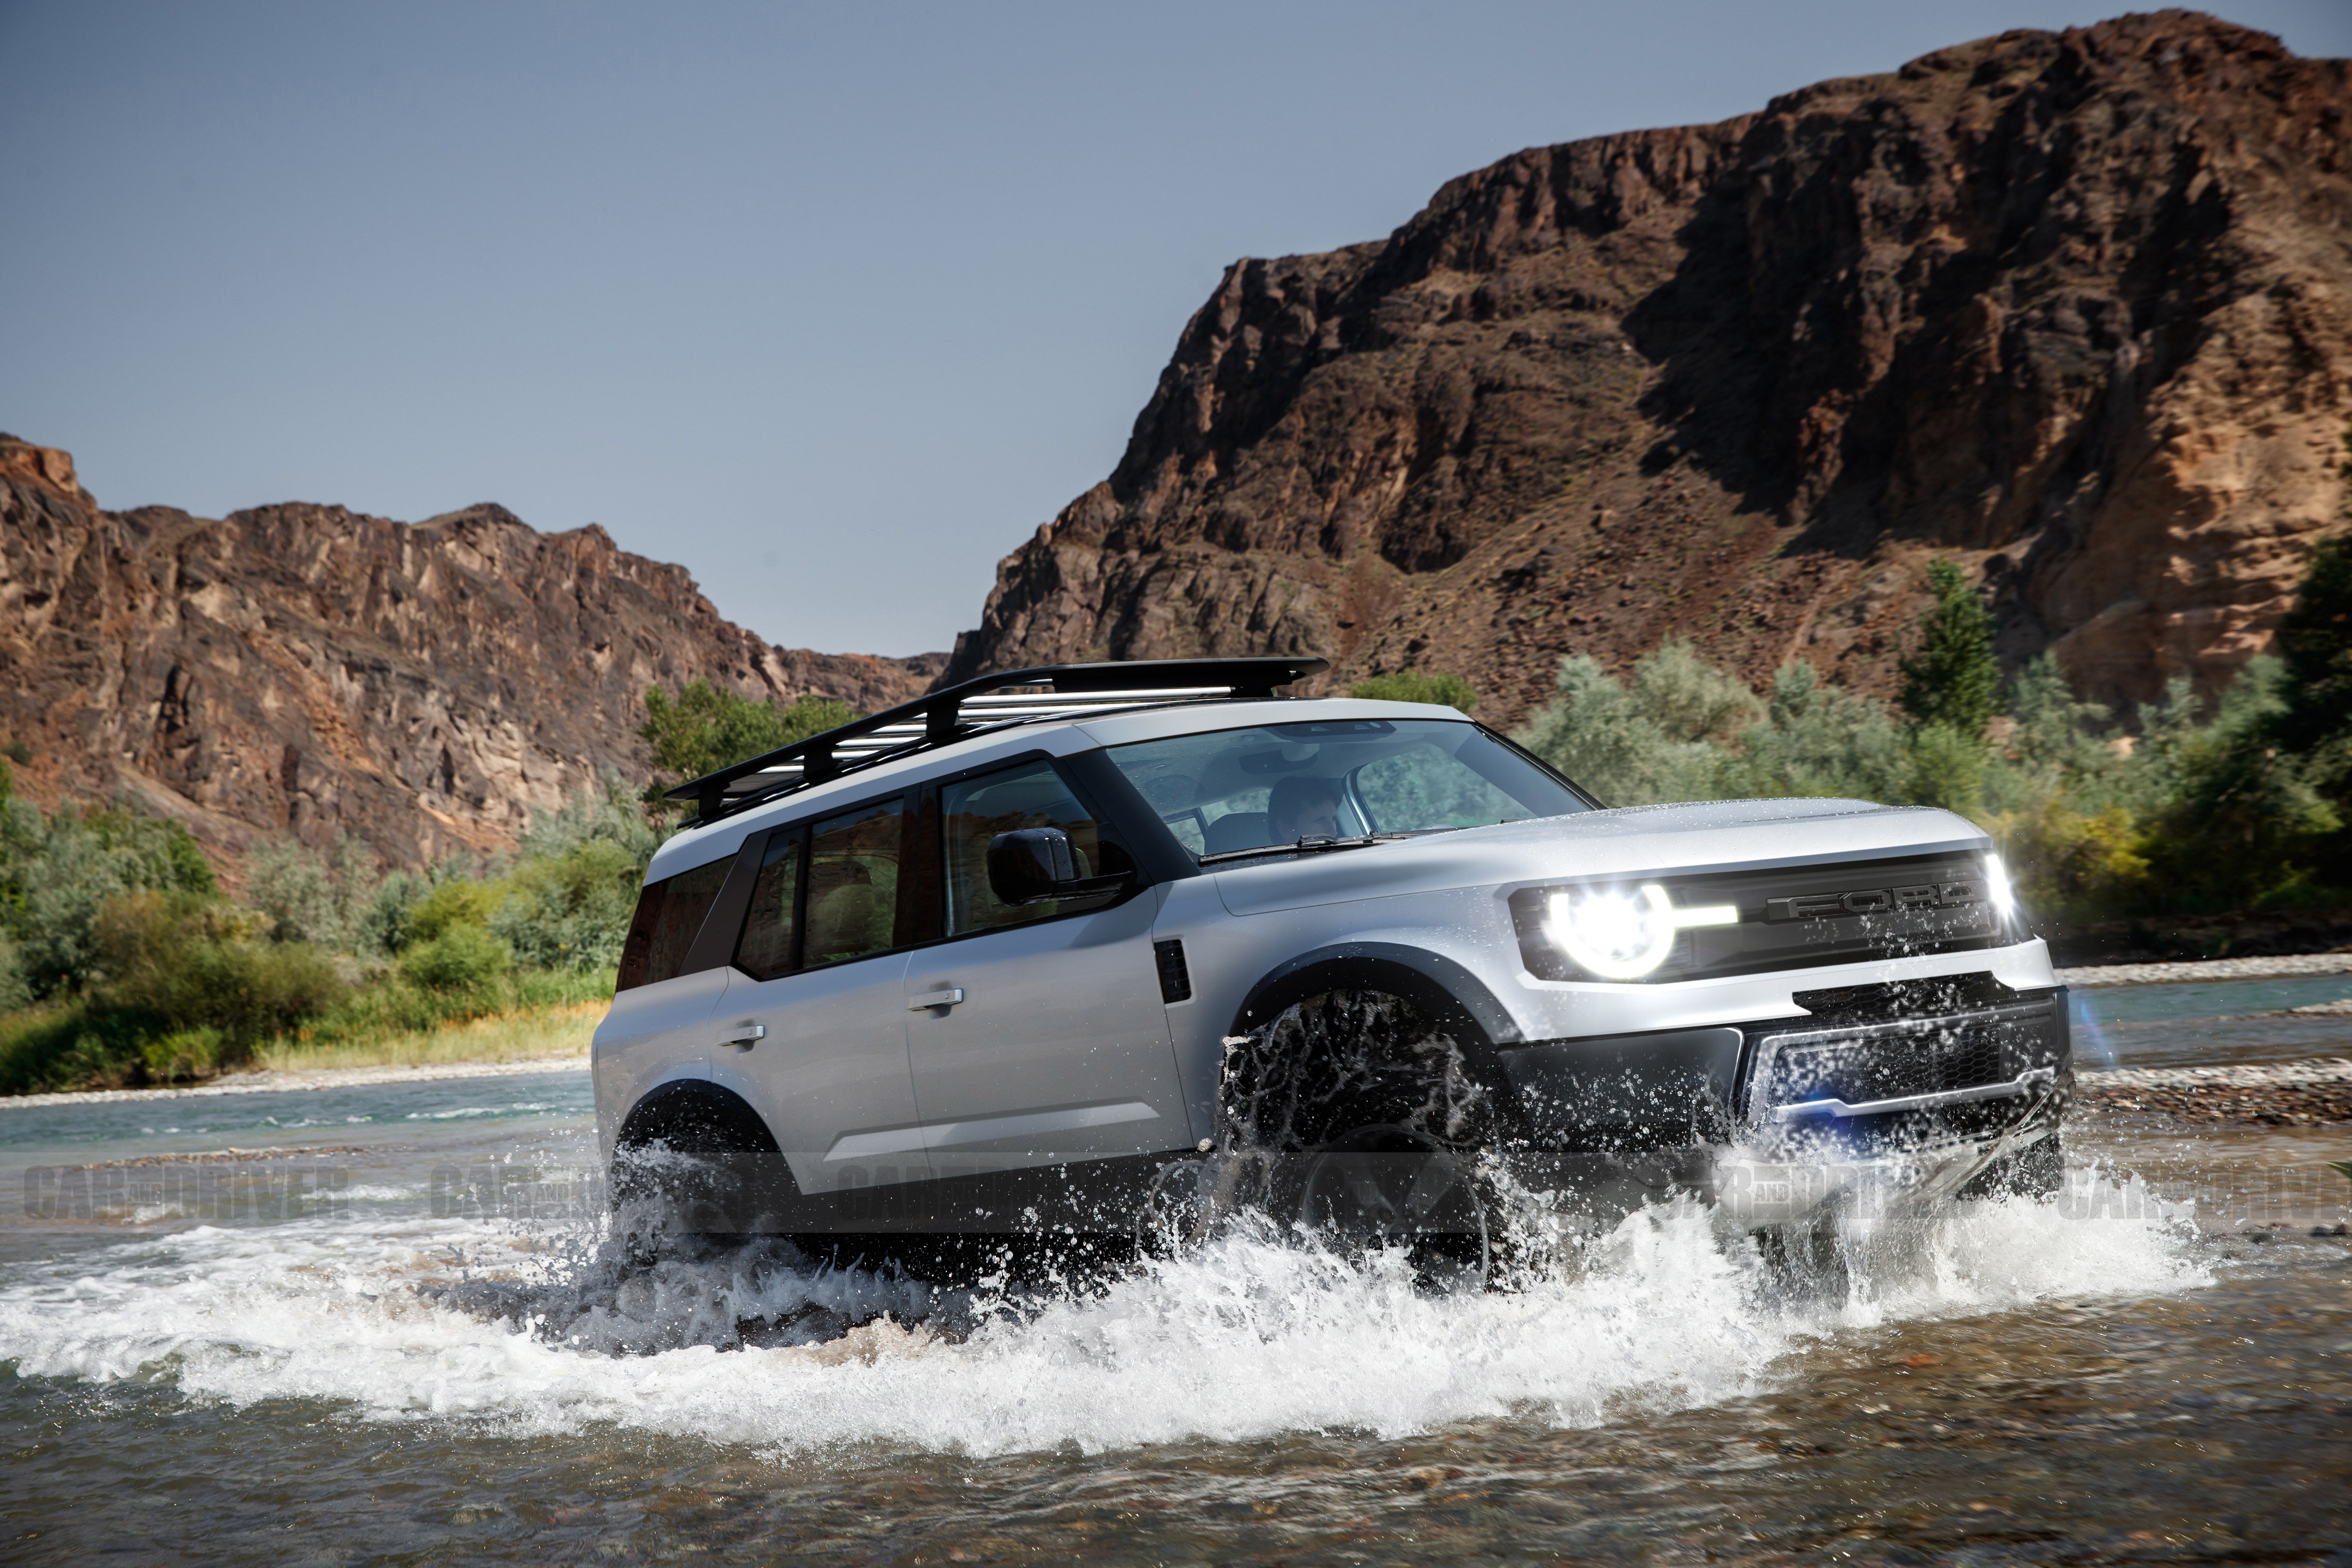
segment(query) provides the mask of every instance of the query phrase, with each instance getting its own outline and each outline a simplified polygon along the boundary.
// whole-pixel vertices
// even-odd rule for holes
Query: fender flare
[[[1301,953],[1269,972],[1248,992],[1227,1033],[1245,1034],[1270,1022],[1296,1003],[1334,990],[1371,990],[1393,994],[1414,1005],[1454,1037],[1469,1069],[1493,1091],[1508,1121],[1519,1121],[1517,1096],[1499,1054],[1499,1047],[1522,1042],[1517,1024],[1482,982],[1458,962],[1425,949],[1384,942],[1345,942]]]

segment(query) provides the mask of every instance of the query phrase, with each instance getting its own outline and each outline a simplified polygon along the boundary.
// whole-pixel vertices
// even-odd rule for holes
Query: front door
[[[1192,1142],[1151,947],[1150,929],[1158,900],[1148,894],[1111,904],[1106,897],[1018,907],[1001,904],[987,887],[986,849],[995,833],[1049,825],[1068,832],[1084,877],[1132,867],[1114,833],[1093,819],[1049,763],[1036,760],[940,786],[945,942],[916,951],[907,970],[903,1008],[917,1100],[935,1174],[946,1177],[1178,1149]]]

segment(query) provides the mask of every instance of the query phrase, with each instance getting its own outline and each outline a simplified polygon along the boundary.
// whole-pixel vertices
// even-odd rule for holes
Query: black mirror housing
[[[1056,826],[1013,830],[996,835],[991,840],[986,859],[990,886],[996,899],[1006,905],[1020,906],[1054,899],[1060,885],[1076,880],[1076,858],[1066,833]]]
[[[1067,835],[1062,828],[1048,826],[1012,830],[992,837],[985,858],[991,889],[1000,902],[1013,906],[1028,905],[1060,898],[1087,896],[1117,890],[1131,879],[1129,873],[1081,878],[1077,874],[1077,857]]]

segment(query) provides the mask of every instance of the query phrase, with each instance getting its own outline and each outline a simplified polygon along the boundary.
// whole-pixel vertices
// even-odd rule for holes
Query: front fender
[[[1395,995],[1412,1005],[1454,1039],[1470,1073],[1492,1093],[1510,1122],[1520,1121],[1517,1096],[1498,1048],[1521,1040],[1517,1024],[1486,986],[1463,964],[1440,953],[1400,943],[1367,942],[1336,943],[1297,955],[1266,973],[1254,985],[1233,1019],[1228,1034],[1244,1035],[1269,1024],[1290,1005],[1331,991],[1371,991]]]

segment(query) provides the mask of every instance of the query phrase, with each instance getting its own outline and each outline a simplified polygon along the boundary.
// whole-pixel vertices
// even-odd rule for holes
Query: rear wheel
[[[655,1091],[632,1110],[618,1138],[611,1173],[611,1191],[617,1220],[635,1250],[649,1251],[664,1234],[730,1240],[763,1228],[753,1215],[776,1195],[766,1191],[782,1170],[778,1145],[755,1111],[737,1096],[693,1083]]]

